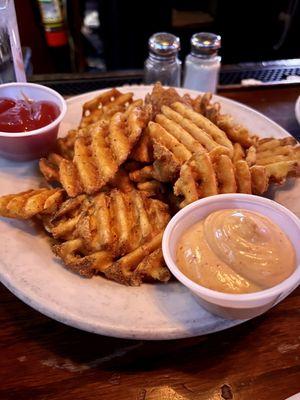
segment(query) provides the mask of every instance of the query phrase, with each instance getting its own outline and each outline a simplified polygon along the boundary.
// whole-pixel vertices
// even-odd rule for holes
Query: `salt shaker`
[[[181,62],[178,57],[178,53],[180,49],[180,39],[172,34],[164,32],[159,32],[151,36],[148,43],[149,47],[149,56],[145,62],[144,73],[144,82],[147,84],[151,84],[160,81],[163,85],[174,86],[180,86],[181,70]]]
[[[186,88],[198,90],[205,92],[215,92],[218,81],[218,77],[220,68],[221,58],[218,54],[218,50],[221,46],[221,36],[211,33],[203,32],[194,34],[191,39],[191,53],[187,56],[185,61],[184,82],[184,87]]]

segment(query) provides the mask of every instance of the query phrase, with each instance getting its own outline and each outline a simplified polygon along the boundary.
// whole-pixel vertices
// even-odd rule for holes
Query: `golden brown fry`
[[[62,138],[58,138],[56,143],[56,147],[55,151],[64,158],[72,160],[73,156],[73,152],[75,140],[78,132],[77,130],[73,129],[74,130],[70,130],[66,136]]]
[[[113,179],[122,163],[126,160],[130,152],[148,121],[149,116],[147,110],[139,106],[134,106],[126,113],[116,113],[111,119],[109,126],[101,122],[91,125],[85,129],[85,134],[78,135],[75,141],[74,148],[74,156],[72,161],[62,158],[55,164],[42,159],[40,164],[41,172],[44,173],[46,178],[59,180],[69,196],[74,197],[82,193],[92,194],[97,192]]]
[[[237,186],[235,176],[234,168],[231,159],[226,155],[221,155],[217,160],[215,164],[215,171],[218,183],[218,192],[222,194],[223,193],[235,193],[237,190]]]
[[[41,172],[44,176],[45,178],[48,182],[59,181],[59,165],[63,159],[64,158],[59,155],[55,153],[50,153],[47,159],[42,157],[39,161],[39,168]]]
[[[190,151],[174,137],[165,130],[162,126],[158,124],[153,122],[149,122],[149,127],[150,137],[172,152],[178,161],[182,163],[188,160],[192,155]]]
[[[165,113],[167,112],[169,116],[175,122],[179,125],[197,141],[201,145],[208,151],[212,151],[215,147],[219,147],[219,144],[204,130],[195,124],[192,119],[188,118],[188,116],[184,116],[178,112],[169,108],[163,108]]]
[[[179,179],[175,183],[174,188],[174,192],[175,196],[183,196],[184,200],[179,204],[179,207],[182,208],[191,203],[199,199],[198,186],[196,181],[194,177],[194,173],[191,166],[186,163],[181,167]]]
[[[232,119],[229,115],[219,115],[216,119],[216,123],[218,127],[224,131],[232,142],[240,143],[244,148],[246,148],[250,147],[253,143],[253,141],[250,136],[249,132],[247,128],[239,124],[234,123]]]
[[[132,101],[133,93],[127,93],[123,94],[116,89],[112,89],[108,91],[101,94],[97,97],[87,102],[83,106],[83,111],[81,120],[80,127],[83,128],[89,125],[102,119],[107,119],[115,113],[118,112],[124,112],[128,106]]]
[[[74,239],[65,242],[59,245],[54,245],[52,248],[54,254],[61,258],[64,262],[65,266],[69,268],[80,275],[87,277],[91,277],[97,272],[103,272],[113,261],[111,257],[111,253],[104,251],[96,252],[92,254],[82,257],[82,239]]]
[[[253,194],[262,194],[267,191],[269,184],[269,179],[270,177],[265,167],[263,166],[255,166],[257,165],[250,167],[251,178],[251,182],[252,190]]]
[[[227,137],[224,131],[220,129],[209,120],[202,115],[197,113],[188,107],[181,103],[177,102],[172,105],[172,108],[183,116],[189,119],[196,125],[202,129],[210,135],[213,139],[215,141],[219,144],[229,149],[231,154],[230,153],[231,158],[233,154],[233,145]]]
[[[64,195],[63,190],[59,189],[48,189],[44,189],[30,190],[16,194],[6,195],[0,197],[0,216],[9,218],[28,219],[40,214],[45,214],[54,212],[59,206],[62,203]]]
[[[300,161],[299,156],[299,155],[295,153],[290,153],[292,154],[281,155],[277,155],[266,157],[261,157],[257,160],[256,165],[266,165],[271,164],[288,161]],[[263,153],[258,153],[261,154]]]
[[[162,126],[180,142],[192,153],[200,151],[204,151],[203,147],[197,140],[178,124],[172,120],[172,116],[174,119],[174,114],[177,114],[172,109],[166,106],[163,106],[162,109],[163,114],[158,114],[156,117],[156,122]]]
[[[245,160],[239,160],[234,164],[235,170],[235,176],[237,185],[237,189],[238,193],[252,194],[251,175],[250,170],[248,164]]]
[[[233,147],[234,149],[233,157],[232,160],[234,164],[238,161],[241,160],[243,160],[245,157],[245,152],[243,148],[240,143],[234,143]]]
[[[169,88],[167,89],[163,88],[160,82],[157,82],[154,86],[152,92],[146,95],[145,100],[145,104],[151,104],[152,110],[152,121],[159,112],[160,112],[163,105],[169,106],[173,103],[177,101],[182,102],[185,104],[191,105],[192,103],[191,97],[187,95],[181,96],[178,93],[174,88]]]
[[[156,237],[161,234],[169,219],[169,214],[166,205],[160,201],[149,199],[139,192],[135,190],[125,194],[117,190],[101,194],[89,198],[84,195],[66,201],[58,212],[51,219],[47,219],[47,230],[63,242],[54,246],[53,250],[66,264],[73,271],[86,276],[91,276],[96,273],[114,274],[114,280],[129,284],[136,284],[142,280],[151,277],[166,280],[166,273],[162,273],[164,265],[158,266],[158,255],[145,260],[145,264],[140,266],[132,282],[131,281],[135,270],[143,259],[155,250],[159,248],[160,242]],[[130,261],[130,269],[126,269]],[[153,266],[153,274],[151,270],[151,262]],[[69,231],[71,227],[73,234]]]
[[[176,158],[174,154],[164,146],[157,141],[153,140],[153,155],[155,160],[153,164],[153,178],[161,182],[174,182],[178,178],[181,164]]]
[[[200,198],[218,194],[216,177],[212,162],[208,154],[206,153],[196,153],[190,160],[181,167],[180,176],[174,186],[174,194],[178,196],[183,194],[184,199],[179,206],[183,207],[192,202]]]
[[[201,95],[197,96],[194,101],[193,104],[193,109],[197,112],[202,113],[200,114],[206,115],[208,107],[209,108],[211,108],[211,105],[212,93],[208,92]]]
[[[243,126],[234,122],[231,116],[226,114],[220,114],[221,107],[219,103],[211,103],[212,93],[206,93],[202,96],[199,96],[194,100],[193,105],[194,110],[202,114],[207,118],[217,125],[220,129],[224,131],[230,140],[235,143],[239,143],[243,148],[247,148],[254,144],[254,140],[250,136],[249,131]]]
[[[209,152],[209,156],[211,160],[213,163],[217,161],[221,155],[225,155],[229,157],[230,155],[229,149],[223,146],[218,146],[214,148],[214,149]]]
[[[131,159],[134,160],[141,162],[148,163],[153,161],[153,155],[151,139],[150,137],[148,128],[146,127],[143,132],[139,140],[136,145],[133,149],[130,156]]]
[[[284,183],[288,175],[290,174],[294,175],[299,176],[300,170],[300,166],[299,162],[295,161],[280,161],[282,162],[278,162],[266,165],[264,167],[269,175],[272,181],[276,182],[276,183],[280,184]]]
[[[142,282],[147,281],[151,281],[156,280],[162,282],[167,282],[171,278],[171,274],[165,264],[161,248],[158,248],[151,253],[142,260],[134,271],[130,280],[130,284],[134,286],[139,286]]]
[[[297,140],[290,136],[281,139],[267,138],[262,139],[258,140],[257,145],[256,143],[257,151],[258,152],[260,152],[274,149],[280,146],[284,146],[289,145],[294,146],[297,144]]]
[[[159,233],[147,243],[139,247],[121,258],[116,262],[105,269],[104,273],[108,278],[124,284],[129,285],[131,281],[132,274],[137,265],[142,262],[142,260],[160,247],[162,238],[162,233]]]
[[[250,167],[255,164],[256,164],[256,147],[254,146],[252,146],[248,148],[246,152],[246,161]]]
[[[81,195],[74,198],[68,199],[60,205],[58,209],[54,212],[41,216],[41,219],[46,230],[48,232],[56,239],[70,240],[78,237],[76,229],[80,219],[81,215],[88,209],[89,205],[89,201],[85,195]]]

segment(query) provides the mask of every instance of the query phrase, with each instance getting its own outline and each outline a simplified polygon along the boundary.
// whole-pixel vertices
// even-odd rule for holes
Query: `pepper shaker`
[[[187,56],[185,62],[184,83],[183,87],[198,90],[205,92],[215,92],[218,81],[218,77],[220,68],[221,58],[218,54],[218,50],[221,46],[221,37],[215,34],[206,32],[194,34],[191,39],[191,53]]]
[[[151,36],[148,43],[149,47],[149,56],[145,62],[144,73],[144,82],[147,84],[151,84],[160,81],[163,85],[174,86],[180,86],[181,68],[181,62],[178,57],[178,53],[180,49],[180,39],[172,34],[164,32],[159,32]]]

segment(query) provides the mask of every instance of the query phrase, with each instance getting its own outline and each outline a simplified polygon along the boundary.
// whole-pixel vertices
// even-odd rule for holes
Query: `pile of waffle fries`
[[[0,215],[7,218],[34,219],[39,221],[54,241],[53,252],[73,271],[87,277],[100,274],[125,285],[139,285],[143,282],[159,281],[164,282],[170,280],[170,274],[164,262],[161,249],[161,242],[163,231],[171,216],[181,208],[201,198],[222,193],[233,193],[264,194],[271,183],[283,184],[288,176],[299,176],[300,147],[292,137],[261,139],[234,121],[231,116],[221,113],[220,104],[212,102],[212,96],[208,93],[193,99],[188,95],[180,96],[174,88],[164,89],[158,82],[145,99],[133,100],[133,93],[122,93],[115,89],[110,90],[84,104],[80,126],[57,140],[56,150],[39,162],[40,170],[48,183],[53,186],[0,197]]]

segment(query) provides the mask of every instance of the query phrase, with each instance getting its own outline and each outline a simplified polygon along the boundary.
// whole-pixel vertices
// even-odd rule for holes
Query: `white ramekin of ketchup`
[[[181,283],[191,290],[200,304],[214,314],[230,319],[248,319],[260,315],[282,300],[300,284],[300,220],[295,214],[276,202],[266,198],[244,194],[222,194],[201,199],[184,208],[171,219],[164,232],[162,247],[165,260],[171,272]]]
[[[30,83],[8,83],[0,86],[0,156],[11,160],[20,161],[33,160],[45,155],[53,148],[57,137],[59,126],[66,112],[66,105],[65,101],[59,93],[47,87],[38,84]]]

